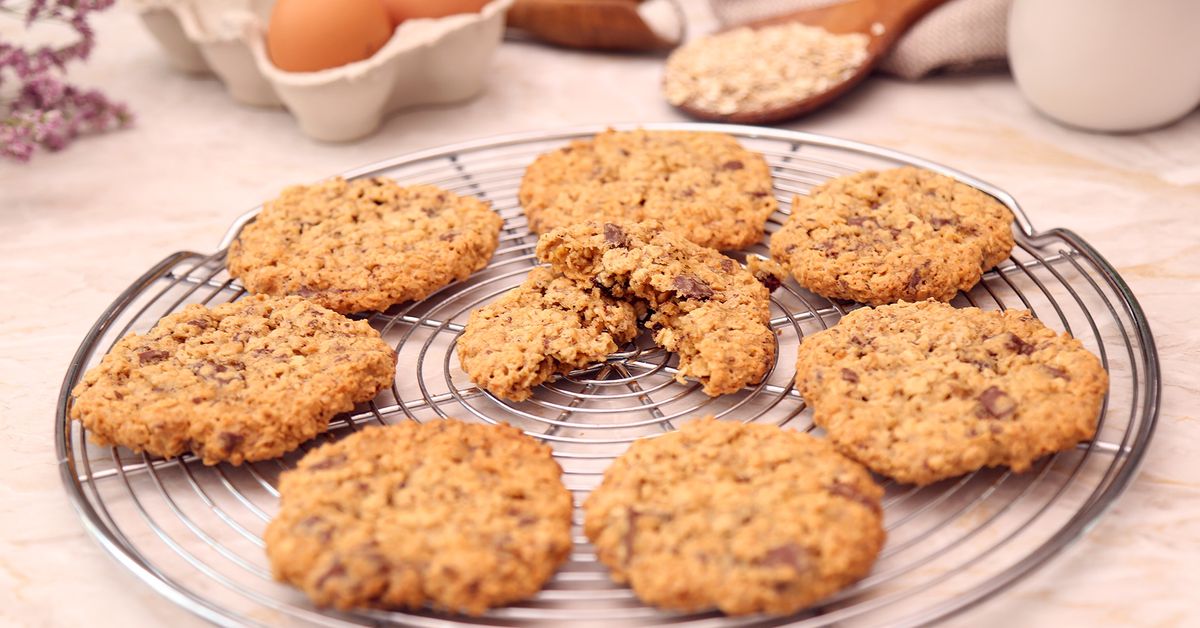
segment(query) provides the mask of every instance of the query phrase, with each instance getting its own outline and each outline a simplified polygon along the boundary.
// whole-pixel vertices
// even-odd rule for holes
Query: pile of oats
[[[849,78],[867,60],[869,36],[857,33],[837,35],[818,27],[793,22],[756,29],[744,27],[695,40],[677,49],[667,61],[663,87],[665,96],[671,104],[718,115],[764,111],[787,105],[825,91]]]

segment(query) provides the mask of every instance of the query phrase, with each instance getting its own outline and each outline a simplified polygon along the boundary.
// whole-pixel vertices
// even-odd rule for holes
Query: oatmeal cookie
[[[995,312],[925,301],[860,309],[850,313],[832,328],[805,338],[799,349],[796,378],[802,395],[813,409],[815,421],[842,453],[899,482],[923,485],[991,466],[1006,466],[1019,473],[1044,455],[1068,449],[1094,436],[1099,411],[1107,389],[1107,375],[1099,360],[1074,338],[1047,328],[1026,310]]]
[[[546,267],[533,269],[526,281],[494,302],[472,312],[457,345],[457,352],[463,369],[477,385],[504,399],[519,401],[530,398],[533,388],[560,373],[565,373],[600,361],[637,335],[637,313],[633,304],[607,296],[598,286],[572,280]]]
[[[822,296],[877,305],[903,300],[951,300],[959,290],[967,291],[980,280],[982,273],[1004,260],[1014,247],[1011,212],[998,200],[974,188],[943,175],[911,166],[883,171],[868,171],[831,180],[813,190],[808,197],[796,197],[788,223],[770,238],[771,256],[789,270],[801,285]]]
[[[587,222],[543,234],[537,246],[537,256],[571,279],[599,285],[616,298],[644,301],[653,312],[648,321],[658,345],[679,355],[677,380],[692,376],[704,384],[704,393],[713,396],[731,393],[759,382],[775,362],[776,338],[769,324],[769,291],[751,272],[718,251],[695,244],[656,221],[635,222]]]
[[[585,221],[637,221],[654,218],[698,244],[722,250],[742,249],[762,240],[766,219],[777,209],[769,167],[761,155],[744,149],[732,136],[716,133],[677,131],[607,131],[591,139],[574,141],[568,146],[540,156],[527,168],[518,194],[532,230],[538,234]]]
[[[547,447],[508,425],[484,425],[437,419],[422,425],[410,422],[384,427],[372,427],[309,452],[280,482],[280,509],[263,534],[274,577],[299,587],[319,606],[350,607],[417,608],[430,603],[436,608],[473,614],[534,595],[567,557],[571,548],[572,497],[561,481],[561,470]]]
[[[607,469],[602,483],[585,503],[585,531],[616,582],[628,583],[640,599],[657,607],[694,612],[715,607],[728,614],[795,613],[867,575],[885,540],[880,503],[883,492],[862,466],[840,455],[823,439],[773,426],[707,419],[686,424],[680,431],[636,442]]]
[[[482,201],[426,185],[403,187],[390,179],[377,177],[348,181],[337,178],[314,185],[287,187],[278,198],[266,203],[254,221],[245,227],[230,247],[227,260],[230,275],[240,278],[250,292],[277,295],[300,295],[341,313],[386,309],[396,303],[422,299],[438,289],[484,267],[496,248],[502,219]]]
[[[80,420],[96,444],[118,446],[170,458],[191,451],[209,465],[224,461],[234,464],[277,457],[326,430],[331,417],[373,397],[393,381],[396,357],[392,348],[364,321],[355,321],[301,298],[257,295],[210,309],[195,303],[161,319],[146,335],[132,334],[119,341],[97,366],[88,371],[74,389],[70,417]]]

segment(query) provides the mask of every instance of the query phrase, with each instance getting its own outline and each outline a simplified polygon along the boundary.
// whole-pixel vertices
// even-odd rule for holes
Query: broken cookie
[[[588,285],[595,285],[617,298],[645,303],[652,312],[646,325],[655,331],[654,342],[679,356],[677,379],[694,377],[704,384],[704,392],[711,396],[727,394],[760,382],[775,362],[776,338],[769,324],[769,289],[765,284],[778,279],[759,267],[764,281],[738,263],[716,251],[694,243],[656,221],[635,222],[590,222],[557,229],[541,236],[536,254],[565,276]]]

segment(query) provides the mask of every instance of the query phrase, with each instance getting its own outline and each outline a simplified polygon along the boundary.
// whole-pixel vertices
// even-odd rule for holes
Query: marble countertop
[[[0,625],[199,625],[201,621],[169,603],[123,570],[85,533],[62,488],[54,458],[53,419],[60,380],[82,336],[111,300],[142,272],[174,250],[212,251],[232,219],[289,183],[309,181],[403,152],[494,134],[600,123],[682,120],[656,93],[661,58],[577,53],[508,42],[497,53],[486,93],[467,104],[414,111],[392,117],[376,135],[354,144],[330,145],[306,140],[287,113],[236,106],[215,80],[184,76],[171,71],[133,14],[120,8],[98,19],[99,48],[76,78],[127,101],[139,117],[136,128],[84,140],[62,153],[39,155],[30,165],[0,164],[0,375]],[[1168,128],[1137,135],[1088,135],[1060,127],[1030,110],[1007,75],[934,78],[916,83],[874,78],[832,109],[787,126],[905,150],[965,170],[1014,194],[1037,226],[1069,226],[1101,250],[1128,282],[1149,316],[1161,356],[1164,381],[1160,425],[1141,472],[1126,494],[1085,538],[1009,591],[954,620],[963,625],[1100,625],[1179,626],[1200,624],[1200,569],[1200,325],[1200,111]]]

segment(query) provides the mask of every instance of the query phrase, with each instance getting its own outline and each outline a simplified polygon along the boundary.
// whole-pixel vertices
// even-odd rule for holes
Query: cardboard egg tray
[[[267,55],[264,35],[274,0],[140,0],[135,3],[145,25],[162,46],[172,66],[184,72],[212,74],[222,81],[234,101],[252,106],[283,107],[293,114],[304,134],[322,141],[349,141],[371,134],[390,113],[414,106],[457,102],[473,97],[483,89],[490,58],[503,37],[505,12],[514,0],[491,0],[480,12],[433,19],[411,19],[400,24],[383,48],[366,60],[316,72],[284,72],[273,65]]]

